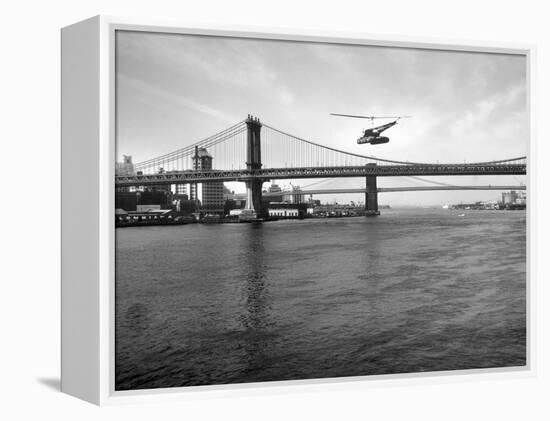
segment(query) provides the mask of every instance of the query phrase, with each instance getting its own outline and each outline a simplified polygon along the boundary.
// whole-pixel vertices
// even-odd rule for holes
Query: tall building
[[[511,204],[519,204],[523,205],[526,204],[526,192],[524,191],[517,191],[513,190],[511,191],[502,193],[502,202],[504,205]]]
[[[135,175],[134,165],[132,162],[132,157],[127,155],[123,155],[123,162],[115,162],[115,176],[131,176]],[[123,193],[128,192],[135,191],[135,187],[117,187],[116,190],[117,193]]]
[[[214,182],[190,184],[190,196],[191,200],[199,200],[201,203],[201,212],[206,213],[219,214],[223,215],[224,211],[224,187],[223,182],[219,181],[214,181]],[[208,152],[206,148],[196,148],[195,155],[193,158],[193,168],[196,170],[209,170],[213,169],[213,158]]]
[[[123,155],[123,161],[121,162],[117,162],[115,168],[115,173],[116,175],[125,176],[131,176],[135,175],[134,165],[132,162],[132,157],[128,155]]]
[[[516,191],[512,190],[512,191],[502,193],[502,200],[503,204],[514,204],[516,201],[518,196]]]

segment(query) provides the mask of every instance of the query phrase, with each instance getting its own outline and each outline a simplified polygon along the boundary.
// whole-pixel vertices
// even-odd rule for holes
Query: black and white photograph
[[[305,40],[290,40],[117,29],[115,40],[115,183],[114,387],[117,391],[268,382],[493,369],[522,369],[528,365],[527,254],[528,161],[530,125],[528,105],[528,63],[524,54]]]
[[[61,421],[246,420],[528,421],[550,420],[550,378],[549,233],[550,127],[545,118],[550,109],[550,28],[544,2],[417,1],[209,0],[84,0],[4,1],[2,86],[3,112],[3,214],[2,375],[0,420],[34,420],[51,417]]]

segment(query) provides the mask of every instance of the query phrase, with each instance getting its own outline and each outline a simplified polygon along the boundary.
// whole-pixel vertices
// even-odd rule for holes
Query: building
[[[268,210],[268,214],[270,217],[291,218],[297,218],[300,216],[299,211],[298,209],[288,208],[269,208]]]
[[[138,200],[138,196],[136,192],[131,192],[117,189],[115,193],[115,208],[126,211],[135,211],[137,208]]]
[[[188,199],[187,190],[187,185],[185,184],[175,184],[174,189],[174,194],[177,195],[185,195],[186,197],[186,199]]]
[[[117,162],[115,168],[115,174],[118,176],[131,176],[135,175],[135,172],[134,165],[132,162],[132,157],[128,155],[123,155],[123,161],[121,162]]]
[[[223,182],[219,181],[214,181],[214,182],[190,184],[190,199],[200,201],[201,205],[201,212],[207,214],[218,214],[223,215],[225,202],[224,197],[224,187]],[[196,170],[209,170],[213,169],[213,158],[208,152],[206,148],[198,148],[197,146],[193,160],[193,168]]]
[[[224,215],[231,215],[230,211],[232,210],[245,208],[246,204],[246,193],[236,193],[228,189],[224,186]]]
[[[135,175],[135,170],[134,165],[132,162],[132,157],[127,155],[123,155],[123,162],[115,162],[115,176],[131,176]],[[137,190],[133,187],[118,187],[116,192],[130,192]]]
[[[310,198],[306,202],[309,207],[313,208],[321,205],[321,201],[317,199],[313,199],[310,195]],[[354,202],[352,200],[351,205],[351,206],[355,206]]]
[[[273,183],[268,189],[267,192],[275,194],[274,196],[269,196],[269,202],[283,202],[283,191],[279,185]]]
[[[304,218],[307,214],[307,205],[304,203],[299,204],[283,203],[269,203],[267,207],[267,212],[270,217],[281,218]]]
[[[169,209],[147,209],[136,211],[127,211],[120,209],[115,209],[115,221],[117,226],[138,225],[154,225],[174,223],[178,217],[177,213]]]
[[[511,191],[502,193],[502,201],[503,205],[525,205],[526,203],[526,195],[525,191],[517,191],[513,190]]]
[[[513,204],[516,202],[517,196],[517,192],[515,191],[510,191],[508,192],[503,192],[502,195],[502,202],[504,205],[509,204]]]
[[[287,203],[296,204],[303,203],[304,201],[304,195],[302,192],[300,187],[291,185],[291,189],[283,191],[283,194],[282,201]]]
[[[170,194],[164,191],[146,190],[144,191],[135,191],[131,192],[127,191],[116,191],[115,196],[115,208],[122,209],[126,211],[134,211],[148,209],[167,209],[171,207]]]

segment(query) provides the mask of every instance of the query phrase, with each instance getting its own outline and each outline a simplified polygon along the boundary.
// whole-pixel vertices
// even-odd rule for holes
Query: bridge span
[[[176,171],[166,173],[124,176],[117,176],[115,180],[117,187],[130,186],[138,186],[193,183],[215,181],[238,181],[247,182],[251,180],[260,180],[267,181],[273,179],[331,178],[346,177],[433,176],[476,175],[526,175],[526,163],[512,164],[488,164],[453,164],[387,165],[380,166],[376,165],[331,167],[287,168],[279,168],[248,170],[198,170]]]
[[[483,191],[496,190],[500,191],[515,190],[527,190],[525,185],[514,186],[512,185],[507,186],[505,185],[500,186],[490,185],[479,186],[469,185],[467,186],[411,186],[403,187],[381,188],[376,189],[378,193],[406,192],[413,191],[453,191],[464,190]],[[319,195],[328,194],[344,194],[367,193],[367,188],[343,188],[341,189],[309,189],[296,191],[270,192],[263,192],[262,196],[266,197],[281,196],[281,194]]]
[[[246,119],[212,136],[180,149],[136,164],[133,171],[115,174],[116,191],[138,186],[195,185],[192,194],[196,194],[198,183],[223,182],[237,181],[245,183],[247,188],[246,213],[253,218],[266,214],[261,201],[263,182],[271,180],[353,177],[365,177],[367,187],[357,192],[365,192],[367,214],[378,214],[377,194],[381,192],[406,191],[401,188],[377,188],[377,178],[394,176],[523,175],[527,172],[526,156],[484,162],[443,164],[402,161],[365,155],[341,150],[298,137],[261,123],[259,119],[249,115]],[[455,190],[463,189],[480,190],[485,186],[467,188],[456,186]],[[416,188],[415,191],[438,190],[437,188]],[[449,188],[439,190],[454,190]]]

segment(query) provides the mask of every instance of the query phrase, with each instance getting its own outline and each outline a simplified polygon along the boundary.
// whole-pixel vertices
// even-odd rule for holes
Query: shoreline
[[[152,220],[120,223],[115,223],[115,228],[141,227],[154,226],[173,226],[193,224],[209,225],[226,224],[241,224],[258,223],[282,221],[317,220],[353,219],[360,218],[367,218],[372,219],[374,215],[335,215],[331,216],[320,216],[265,218],[239,220],[236,218],[225,218],[195,221]],[[406,211],[440,211],[449,213],[452,217],[453,212],[462,211],[461,216],[465,212],[468,214],[483,212],[484,213],[489,210],[497,214],[513,212],[526,212],[526,208],[516,209],[450,209],[444,209],[436,207],[425,208],[421,207],[406,207],[402,208],[392,208],[391,211],[401,210]],[[384,216],[384,212],[375,216]]]

